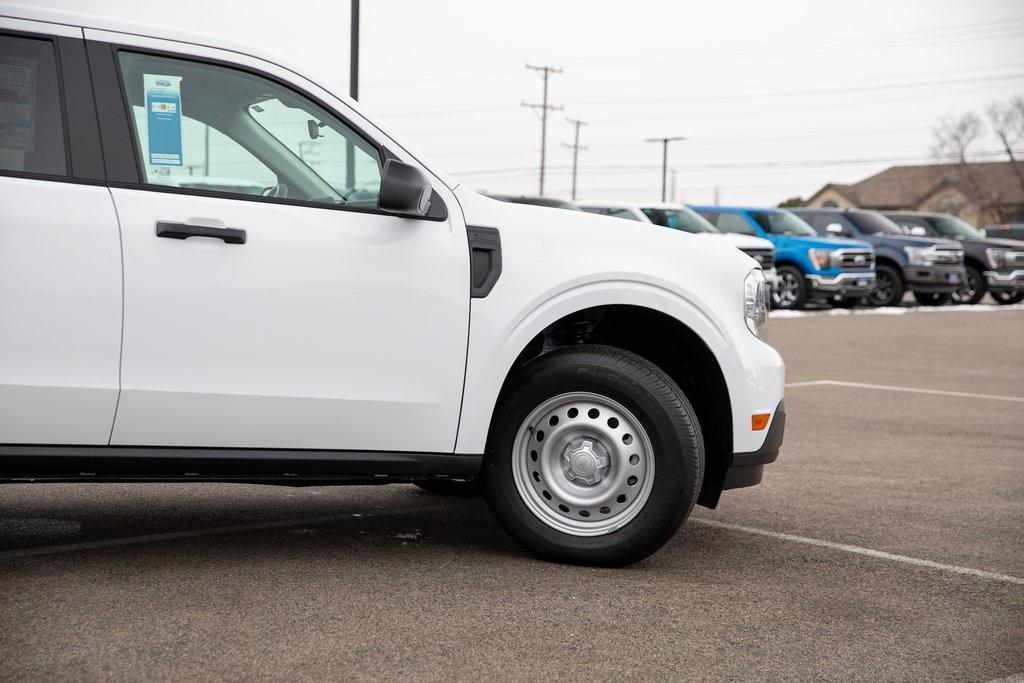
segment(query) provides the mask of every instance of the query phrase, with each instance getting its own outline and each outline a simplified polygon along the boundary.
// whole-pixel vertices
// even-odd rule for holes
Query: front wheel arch
[[[713,508],[717,505],[733,453],[733,430],[732,407],[728,387],[718,359],[701,337],[683,322],[663,312],[639,306],[615,304],[584,309],[565,316],[547,326],[524,347],[506,374],[490,419],[493,426],[501,396],[510,389],[510,382],[523,366],[542,355],[567,347],[582,344],[599,344],[634,353],[653,363],[668,374],[691,400],[703,433],[705,449],[705,468],[698,504]]]

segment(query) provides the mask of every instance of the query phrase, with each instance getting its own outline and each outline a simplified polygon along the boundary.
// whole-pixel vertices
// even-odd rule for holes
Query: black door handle
[[[156,223],[156,233],[157,237],[185,240],[192,236],[210,237],[220,239],[228,244],[246,244],[246,233],[245,229],[229,228],[222,228],[173,222],[161,222]]]

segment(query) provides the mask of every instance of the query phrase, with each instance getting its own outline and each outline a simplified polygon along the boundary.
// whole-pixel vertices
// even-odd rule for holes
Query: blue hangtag
[[[145,95],[148,129],[148,157],[150,165],[169,166],[183,166],[182,151],[181,107],[180,85],[181,77],[144,74]]]

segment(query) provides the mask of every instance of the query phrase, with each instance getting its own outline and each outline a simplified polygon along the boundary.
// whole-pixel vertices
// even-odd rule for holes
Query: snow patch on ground
[[[886,315],[895,316],[913,313],[938,313],[961,312],[979,313],[995,311],[1007,311],[1024,310],[1024,303],[1012,305],[986,304],[966,305],[926,306],[901,306],[874,308],[838,308],[819,310],[774,310],[769,313],[769,317],[773,319],[784,319],[829,316],[875,315]]]

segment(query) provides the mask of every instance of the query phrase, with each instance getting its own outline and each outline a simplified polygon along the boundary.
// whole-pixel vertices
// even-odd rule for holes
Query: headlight
[[[993,248],[989,248],[985,250],[986,258],[991,268],[996,269],[1005,268],[1008,264],[1008,256],[1011,250],[1007,249]]]
[[[831,257],[833,250],[827,249],[809,249],[808,254],[810,259],[815,268],[819,270],[827,270],[831,265]]]
[[[933,265],[934,252],[931,247],[915,247],[907,246],[903,248],[908,258],[910,265],[929,267]]]
[[[762,269],[754,269],[746,277],[744,284],[744,315],[747,326],[754,335],[760,337],[767,321],[770,295],[770,288]]]

